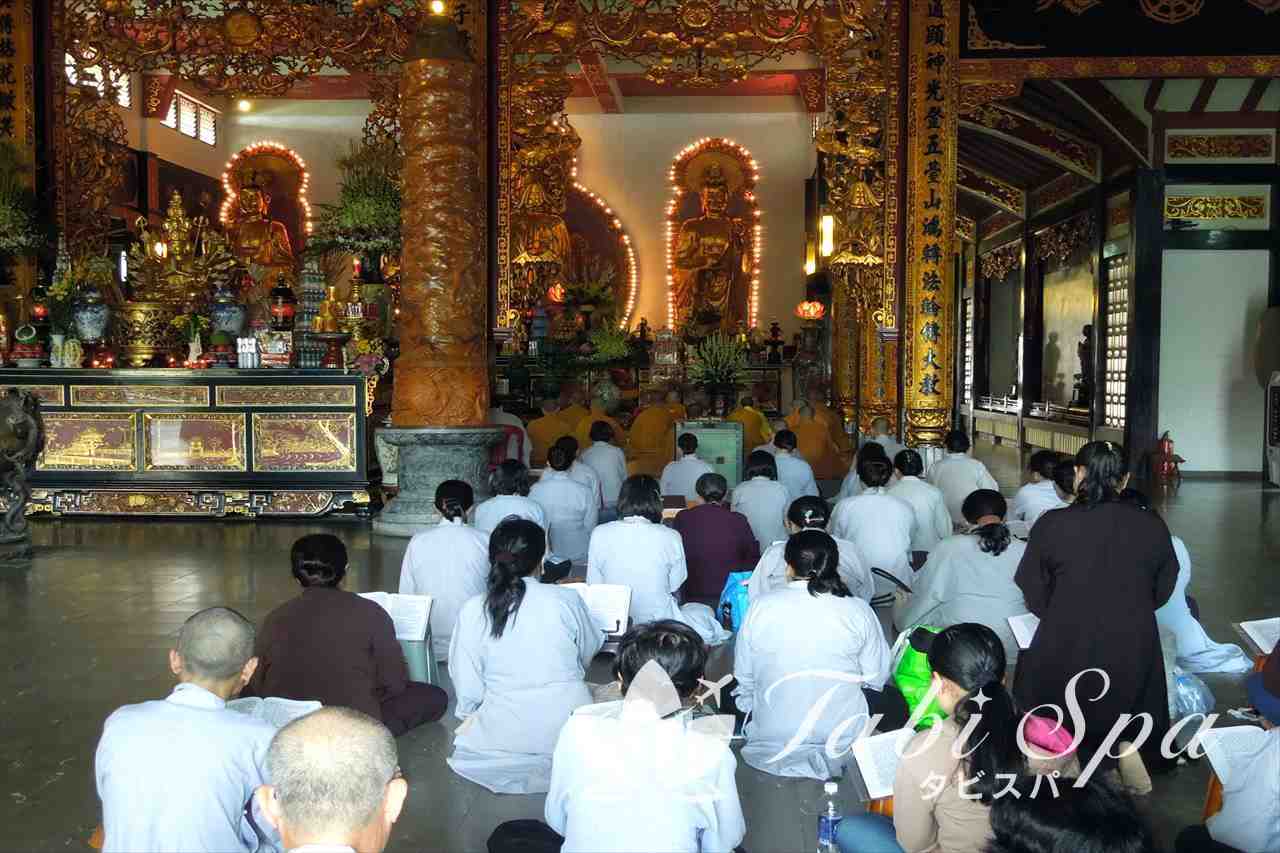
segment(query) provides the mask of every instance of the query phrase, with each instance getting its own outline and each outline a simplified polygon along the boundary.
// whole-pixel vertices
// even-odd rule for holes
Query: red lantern
[[[795,315],[800,318],[807,321],[819,321],[825,316],[825,306],[820,302],[811,300],[802,302],[798,304],[795,310]]]

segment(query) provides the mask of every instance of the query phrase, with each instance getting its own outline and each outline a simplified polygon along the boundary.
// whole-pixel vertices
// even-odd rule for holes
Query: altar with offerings
[[[46,443],[36,463],[28,514],[211,517],[276,517],[319,516],[334,512],[368,513],[370,501],[366,417],[366,384],[362,378],[326,370],[180,370],[0,369],[0,384],[29,392],[41,401]]]

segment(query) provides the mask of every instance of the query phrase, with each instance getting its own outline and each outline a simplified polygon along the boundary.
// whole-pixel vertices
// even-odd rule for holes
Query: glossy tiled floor
[[[165,695],[171,684],[164,657],[176,629],[191,612],[215,604],[228,604],[257,620],[297,591],[287,569],[287,551],[295,537],[324,529],[344,537],[352,554],[351,590],[395,589],[404,541],[377,538],[361,523],[285,524],[47,521],[36,525],[37,556],[29,567],[0,569],[0,777],[0,849],[79,851],[100,817],[92,776],[93,753],[103,718],[119,704]],[[1253,483],[1187,482],[1178,493],[1160,498],[1171,527],[1186,540],[1196,562],[1192,586],[1211,636],[1231,640],[1229,621],[1280,614],[1280,584],[1274,572],[1280,552],[1280,496]],[[445,764],[453,721],[412,732],[399,741],[402,763],[411,787],[409,802],[394,835],[391,850],[482,850],[489,831],[504,819],[541,816],[541,796],[498,797],[453,776]],[[819,792],[816,783],[777,779],[742,766],[737,778],[750,830],[745,844],[752,852],[813,850],[813,824],[803,805]],[[1193,764],[1156,780],[1156,793],[1145,803],[1166,844],[1181,826],[1199,818],[1207,770]],[[1018,461],[1009,450],[981,449],[1008,492],[1016,488]],[[1241,704],[1243,695],[1236,678],[1209,678],[1221,708]]]

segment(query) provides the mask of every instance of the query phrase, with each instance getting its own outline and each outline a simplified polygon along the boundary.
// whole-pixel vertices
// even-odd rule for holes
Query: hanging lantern
[[[799,303],[795,310],[795,315],[803,320],[810,321],[819,321],[824,317],[826,308],[821,302],[809,300]]]

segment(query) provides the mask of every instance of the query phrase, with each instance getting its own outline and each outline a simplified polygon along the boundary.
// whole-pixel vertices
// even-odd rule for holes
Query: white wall
[[[196,99],[220,111],[217,142],[212,146],[182,134],[178,130],[164,126],[158,118],[143,118],[141,104],[145,95],[140,75],[133,75],[132,82],[133,106],[128,109],[118,108],[119,113],[125,125],[129,146],[137,150],[153,153],[160,159],[205,175],[216,178],[221,175],[229,156],[228,149],[229,123],[228,103],[226,99],[201,95]],[[167,200],[161,200],[162,206],[167,205]]]
[[[1186,458],[1183,471],[1230,471],[1255,473],[1261,469],[1264,398],[1253,369],[1252,351],[1259,319],[1266,306],[1270,258],[1267,251],[1175,251],[1164,252],[1163,271],[1159,412],[1159,431],[1170,430],[1178,454]]]
[[[654,329],[666,325],[666,282],[665,209],[669,196],[668,173],[673,158],[682,148],[701,137],[720,136],[746,146],[758,163],[760,175],[756,195],[762,212],[763,244],[759,324],[764,329],[776,318],[788,335],[801,325],[792,312],[804,295],[804,182],[814,170],[815,158],[808,114],[793,112],[734,114],[574,114],[571,122],[583,140],[579,155],[579,182],[606,199],[633,239],[641,275],[634,321],[646,316]]]
[[[339,190],[339,177],[336,160],[349,152],[349,143],[362,139],[364,122],[371,109],[371,103],[366,100],[277,100],[265,99],[254,101],[252,112],[232,114],[228,139],[230,155],[251,144],[268,140],[284,144],[296,151],[307,164],[311,178],[309,198],[312,204],[336,202]]]

